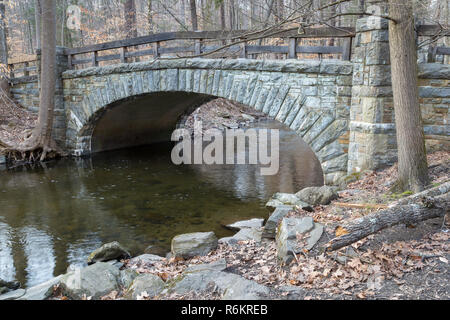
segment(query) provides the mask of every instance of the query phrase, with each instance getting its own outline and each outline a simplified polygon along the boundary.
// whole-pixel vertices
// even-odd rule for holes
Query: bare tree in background
[[[125,11],[125,26],[126,30],[127,38],[132,38],[137,37],[137,33],[136,14],[136,9],[135,0],[126,0],[124,7]]]
[[[40,49],[41,45],[40,41],[41,39],[41,7],[40,0],[35,0],[35,13],[36,31],[36,48],[39,49]]]
[[[190,2],[190,7],[191,19],[192,29],[193,31],[197,31],[198,29],[198,23],[197,14],[196,1],[194,0],[189,0]]]
[[[7,0],[0,2],[0,63],[6,65],[7,65],[8,61],[8,55],[7,36],[7,32],[6,11],[6,4]]]

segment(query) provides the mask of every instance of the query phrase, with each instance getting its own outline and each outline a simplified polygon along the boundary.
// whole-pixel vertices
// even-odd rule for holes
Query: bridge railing
[[[103,62],[111,64],[115,61],[125,63],[132,59],[151,56],[155,58],[174,54],[178,57],[192,57],[221,58],[228,57],[255,58],[271,54],[280,59],[296,59],[300,55],[311,55],[316,56],[320,59],[325,55],[337,56],[344,60],[351,60],[352,54],[352,42],[355,35],[355,28],[345,27],[313,27],[301,29],[295,28],[287,30],[275,30],[254,32],[246,30],[222,31],[193,31],[159,33],[135,38],[114,41],[75,48],[70,48],[65,51],[68,57],[68,68],[72,69],[77,67],[96,66]],[[38,76],[37,57],[8,64],[11,78],[25,80]],[[415,28],[419,37],[432,39],[450,35],[448,30],[436,25],[420,25]],[[450,55],[450,47],[436,46],[432,41],[428,48],[428,62],[435,62],[437,55]],[[300,45],[306,42],[321,42],[328,39],[340,39],[333,42],[341,45]],[[272,44],[264,44],[261,39]]]
[[[123,63],[127,62],[131,58],[138,58],[146,56],[157,58],[171,53],[181,57],[191,56],[198,57],[207,57],[214,53],[216,58],[228,56],[246,58],[254,58],[258,55],[268,53],[276,54],[285,58],[296,59],[298,54],[316,54],[320,56],[326,54],[338,54],[343,60],[351,60],[351,43],[354,36],[354,28],[341,28],[321,27],[319,28],[306,28],[299,33],[298,29],[263,32],[254,32],[242,30],[230,31],[169,32],[156,34],[135,38],[115,41],[77,48],[67,49],[67,54],[69,58],[69,69],[73,68],[78,65],[98,66],[100,62],[118,60]],[[343,46],[299,46],[299,39],[314,39],[342,38]],[[261,45],[259,38],[266,40],[270,39],[274,40],[283,39],[286,45]]]
[[[10,79],[18,78],[22,78],[24,79],[36,77],[38,76],[37,56],[33,56],[33,57],[27,59],[23,59],[19,61],[11,61],[8,65],[9,75]]]

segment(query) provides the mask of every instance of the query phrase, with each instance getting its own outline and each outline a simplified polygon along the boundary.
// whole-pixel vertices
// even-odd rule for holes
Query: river
[[[130,250],[131,254],[141,254],[150,244],[163,252],[170,251],[170,239],[177,234],[201,231],[214,231],[219,238],[233,234],[222,225],[249,218],[258,217],[268,218],[269,211],[263,206],[274,192],[296,192],[306,186],[322,185],[323,181],[320,165],[309,147],[292,131],[273,120],[265,120],[256,124],[255,128],[278,128],[280,132],[280,168],[278,174],[271,176],[261,176],[258,165],[174,165],[171,161],[170,154],[173,144],[167,143],[100,153],[84,159],[66,159],[49,162],[44,165],[27,166],[0,171],[0,278],[4,280],[19,280],[24,287],[36,285],[64,272],[70,264],[84,265],[88,254],[105,243],[117,240]]]

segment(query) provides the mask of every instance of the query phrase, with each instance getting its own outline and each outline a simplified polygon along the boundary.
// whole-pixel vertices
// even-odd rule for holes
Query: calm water
[[[25,286],[36,285],[64,272],[70,264],[83,265],[89,253],[104,243],[117,240],[135,254],[141,253],[151,244],[169,252],[171,238],[177,234],[200,231],[215,231],[218,237],[231,235],[222,225],[248,218],[269,216],[264,204],[274,192],[295,192],[303,187],[323,184],[320,166],[310,150],[295,134],[274,121],[259,122],[257,127],[280,127],[280,170],[276,176],[261,176],[259,168],[254,165],[189,165],[175,166],[170,159],[171,144],[162,144],[98,154],[87,159],[57,161],[33,168],[25,167],[0,172],[0,278],[7,280],[17,279]]]

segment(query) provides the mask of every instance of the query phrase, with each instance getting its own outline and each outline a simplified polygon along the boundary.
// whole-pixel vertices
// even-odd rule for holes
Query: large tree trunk
[[[41,81],[40,104],[38,120],[36,129],[37,133],[35,134],[42,136],[42,147],[45,153],[50,151],[52,142],[52,133],[55,99],[54,101],[56,80],[56,28],[55,5],[54,0],[42,0],[42,34],[41,43],[42,47],[41,54]]]
[[[389,16],[397,22],[389,21],[389,35],[392,81],[395,115],[396,132],[398,149],[398,181],[396,185],[398,190],[412,190],[419,193],[429,183],[425,145],[421,114],[418,96],[417,54],[416,50],[412,3],[412,0],[389,0]]]
[[[196,1],[194,0],[190,0],[190,9],[191,19],[192,29],[193,31],[197,31],[198,29],[197,10],[196,7]]]
[[[125,8],[125,22],[126,28],[127,38],[133,38],[137,37],[136,13],[136,11],[135,0],[126,0],[124,8]]]

